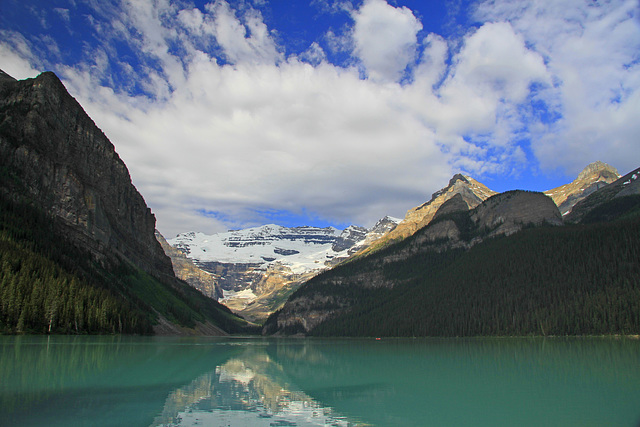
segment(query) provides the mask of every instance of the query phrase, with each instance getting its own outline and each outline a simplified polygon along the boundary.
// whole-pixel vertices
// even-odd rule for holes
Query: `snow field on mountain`
[[[288,267],[296,274],[304,273],[314,269],[323,268],[326,261],[338,256],[346,256],[347,250],[336,252],[331,247],[341,235],[342,231],[332,227],[325,228],[307,227],[288,228],[271,224],[264,226],[210,235],[197,232],[183,233],[168,241],[172,246],[185,252],[186,256],[198,262],[212,262],[242,264],[260,264],[260,268],[266,269],[269,265],[277,262]]]

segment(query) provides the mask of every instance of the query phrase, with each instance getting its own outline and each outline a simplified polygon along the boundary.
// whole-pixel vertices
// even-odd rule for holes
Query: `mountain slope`
[[[440,265],[444,262],[448,262],[460,251],[465,251],[487,239],[498,236],[514,234],[525,227],[545,225],[562,225],[560,213],[551,199],[541,193],[514,191],[492,196],[471,211],[466,210],[461,200],[457,202],[460,209],[451,208],[455,198],[440,206],[442,214],[434,213],[435,220],[409,237],[370,255],[344,264],[311,280],[294,293],[282,309],[270,317],[265,326],[265,333],[311,332],[329,319],[343,314],[364,299],[383,297],[405,280],[404,276],[415,270],[427,275],[426,266]]]
[[[418,230],[430,223],[441,206],[447,201],[457,195],[459,200],[467,205],[467,209],[473,209],[484,200],[496,193],[472,178],[461,174],[457,174],[452,177],[447,186],[433,194],[429,201],[419,206],[409,210],[406,214],[404,219],[393,229],[382,236],[368,247],[361,251],[360,255],[366,254],[379,249],[393,242],[402,240],[413,234]]]
[[[384,273],[389,276],[401,275],[404,280],[392,289],[379,289],[360,298],[357,304],[320,324],[309,332],[313,335],[369,336],[474,336],[634,334],[640,333],[640,286],[637,282],[640,272],[637,260],[640,255],[640,247],[637,236],[640,231],[640,219],[575,227],[547,227],[525,230],[511,236],[487,240],[467,251],[450,251],[439,254],[427,253],[410,261],[411,265],[400,263],[387,266]]]
[[[18,81],[5,78],[0,85],[0,153],[3,171],[19,179],[20,186],[5,180],[3,191],[10,193],[17,193],[33,201],[46,211],[51,213],[61,231],[71,240],[89,249],[99,259],[115,252],[134,262],[138,267],[155,274],[172,276],[171,264],[152,234],[155,227],[155,218],[142,197],[133,186],[126,167],[107,138],[94,124],[53,73],[47,72],[34,79]]]
[[[605,212],[599,212],[599,208],[612,202],[616,201],[624,204],[624,199],[631,200],[635,200],[634,196],[640,195],[640,167],[630,172],[624,176],[598,190],[582,200],[574,206],[572,210],[565,217],[565,221],[571,223],[586,222],[584,221],[593,222],[597,220],[597,216],[606,214],[607,209],[604,209]],[[589,218],[592,216],[596,216],[596,218]]]
[[[499,202],[510,196],[513,204],[514,191],[493,197],[470,213],[459,211],[442,215],[412,236],[366,257],[339,266],[312,279],[295,292],[283,308],[268,319],[262,332],[266,334],[299,334],[327,336],[437,336],[528,335],[638,334],[640,330],[640,238],[640,197],[636,196],[636,202],[613,222],[597,222],[588,225],[548,226],[561,218],[557,207],[551,216],[539,215],[535,221],[539,226],[522,224],[519,232],[513,233],[508,226],[503,235],[494,235],[504,224],[518,223],[507,218],[494,229],[495,213],[513,210],[503,208]],[[527,212],[527,204],[522,204],[515,212]],[[537,201],[548,206],[551,202],[537,196]],[[607,206],[621,199],[615,199],[600,206],[612,210]],[[491,214],[480,214],[487,209]]]
[[[558,187],[544,192],[551,197],[559,208],[563,216],[567,214],[572,210],[573,206],[594,192],[610,183],[615,181],[620,178],[618,171],[611,166],[603,162],[598,161],[587,165],[573,182]]]
[[[0,200],[2,204],[1,240],[4,260],[14,267],[5,268],[1,283],[3,299],[0,315],[3,329],[12,332],[94,332],[193,333],[221,333],[241,330],[245,322],[232,315],[230,311],[175,278],[170,261],[155,238],[155,218],[132,183],[127,169],[111,143],[71,96],[53,73],[44,73],[34,79],[18,81],[2,73],[0,77]],[[66,296],[62,304],[43,297],[47,292]],[[133,317],[125,322],[122,313],[132,313]]]

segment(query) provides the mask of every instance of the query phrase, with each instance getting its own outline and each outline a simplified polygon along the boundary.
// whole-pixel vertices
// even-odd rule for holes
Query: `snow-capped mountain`
[[[209,262],[239,264],[254,264],[265,271],[270,264],[278,263],[288,266],[293,272],[299,274],[324,266],[325,262],[331,260],[352,245],[345,245],[349,236],[353,235],[350,230],[343,232],[335,228],[300,227],[290,228],[271,224],[258,227],[209,235],[196,232],[183,233],[169,240],[170,244],[200,265],[205,265]]]
[[[277,308],[287,295],[294,291],[300,283],[345,259],[374,241],[380,236],[397,225],[401,220],[386,216],[370,229],[351,225],[342,231],[333,227],[322,228],[306,226],[289,228],[273,224],[209,235],[197,232],[183,233],[167,241],[171,246],[188,258],[198,267],[213,277],[224,296],[218,300],[252,320],[261,320]],[[173,262],[178,277],[182,274],[179,263]]]

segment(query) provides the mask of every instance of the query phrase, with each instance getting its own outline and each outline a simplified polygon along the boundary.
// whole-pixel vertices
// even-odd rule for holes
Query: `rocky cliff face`
[[[171,263],[154,236],[155,218],[142,197],[132,184],[127,168],[115,151],[113,145],[66,90],[54,73],[46,72],[34,79],[17,81],[4,74],[0,79],[0,163],[3,169],[20,180],[13,182],[6,181],[1,191],[29,199],[51,215],[67,237],[82,247],[90,249],[96,258],[107,262],[113,254],[117,254],[156,276],[174,276]]]
[[[156,238],[161,245],[165,253],[171,260],[174,271],[177,277],[187,282],[188,284],[197,289],[205,295],[216,300],[223,298],[223,294],[222,290],[218,285],[218,280],[216,276],[203,270],[198,267],[180,251],[172,247],[160,233],[156,230]]]
[[[586,166],[574,181],[559,187],[544,192],[551,197],[558,207],[562,215],[567,215],[576,204],[594,192],[615,181],[621,177],[618,172],[614,167],[599,161],[597,161]]]
[[[529,225],[538,226],[544,224],[557,226],[563,224],[562,218],[558,209],[553,200],[542,193],[521,191],[509,191],[491,197],[476,208],[471,215],[471,219],[482,233],[489,237],[500,235],[510,235]]]
[[[241,332],[251,325],[232,315],[229,309],[206,297],[175,277],[170,259],[165,254],[155,235],[155,218],[142,197],[133,185],[126,166],[116,153],[113,146],[53,73],[47,72],[34,79],[18,81],[0,72],[0,195],[9,215],[3,216],[2,228],[13,232],[22,244],[29,245],[30,238],[39,252],[32,255],[43,258],[75,279],[61,282],[42,271],[43,280],[55,282],[59,295],[66,295],[71,308],[66,311],[65,324],[55,325],[68,332],[73,326],[70,319],[75,319],[75,329],[94,333],[108,331],[134,331],[138,333],[219,335],[228,332]],[[32,331],[41,331],[43,322],[41,305],[22,303],[18,306],[22,314],[29,312]],[[84,295],[72,286],[76,278],[87,294],[95,288],[106,295],[104,301],[82,299]],[[43,290],[40,282],[28,283],[27,292],[39,293]],[[121,314],[124,310],[135,317],[123,326]],[[16,212],[29,212],[24,222],[16,222]],[[37,229],[20,231],[33,223],[39,224]],[[87,313],[103,313],[93,317],[90,324]],[[43,248],[37,244],[40,239],[50,245]],[[54,321],[52,310],[50,328]]]

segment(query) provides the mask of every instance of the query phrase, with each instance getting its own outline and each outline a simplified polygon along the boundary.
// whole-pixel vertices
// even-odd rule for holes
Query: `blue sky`
[[[54,1],[0,0],[0,68],[17,78],[30,78],[45,70],[53,70],[108,137],[128,167],[134,183],[156,215],[159,230],[168,237],[187,231],[214,232],[272,223],[287,225],[371,225],[386,214],[402,218],[407,210],[426,201],[457,172],[468,174],[497,192],[517,188],[544,191],[571,181],[587,164],[600,159],[626,173],[640,164],[640,13],[637,0],[586,1],[580,0],[537,1],[513,0],[460,1],[311,0],[173,1],[60,0]]]

